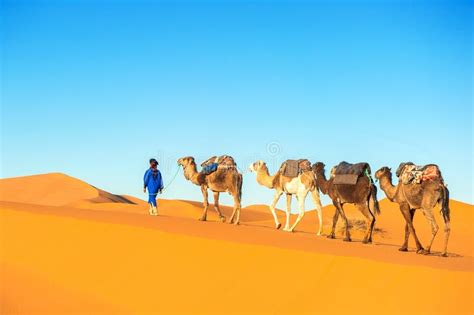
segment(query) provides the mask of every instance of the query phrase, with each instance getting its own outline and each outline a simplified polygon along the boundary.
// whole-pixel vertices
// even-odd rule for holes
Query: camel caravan
[[[249,165],[249,171],[255,173],[257,183],[275,192],[269,207],[270,212],[273,217],[276,230],[282,226],[276,213],[276,206],[282,195],[286,194],[286,220],[282,231],[293,232],[305,214],[305,201],[309,193],[315,206],[319,224],[316,234],[322,236],[322,207],[320,199],[320,192],[328,196],[335,207],[331,231],[326,237],[335,239],[335,229],[340,216],[343,221],[345,237],[343,241],[351,242],[350,225],[344,211],[344,205],[348,203],[356,206],[366,219],[367,228],[362,243],[371,243],[377,215],[381,213],[377,197],[377,188],[371,174],[371,169],[368,163],[351,164],[343,161],[331,169],[327,180],[324,163],[320,162],[312,164],[308,159],[286,160],[272,176],[265,162],[260,160]],[[405,229],[405,238],[400,251],[408,251],[408,241],[411,234],[415,242],[417,253],[429,254],[434,240],[439,228],[433,213],[434,207],[439,203],[445,226],[443,256],[447,257],[447,247],[450,231],[449,193],[438,166],[434,164],[419,166],[410,162],[401,164],[395,173],[398,178],[397,186],[393,186],[391,168],[383,167],[375,172],[375,177],[380,183],[380,187],[390,201],[398,203],[402,214],[406,222]],[[208,199],[209,189],[214,194],[214,208],[222,222],[227,221],[219,208],[219,194],[227,191],[233,198],[234,203],[233,212],[227,223],[238,225],[240,221],[243,176],[240,172],[235,161],[230,155],[212,157],[200,164],[202,170],[198,171],[195,159],[191,156],[180,158],[177,163],[183,169],[185,178],[201,188],[204,210],[199,220],[206,221],[209,204]],[[413,222],[414,213],[420,209],[432,227],[432,236],[428,246],[424,248],[417,237]],[[292,195],[296,197],[299,212],[294,223],[290,225]]]

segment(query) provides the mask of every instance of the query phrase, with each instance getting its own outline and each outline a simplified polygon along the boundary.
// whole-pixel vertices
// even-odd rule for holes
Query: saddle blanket
[[[403,184],[419,184],[425,181],[435,180],[441,178],[441,174],[437,165],[433,164],[423,165],[416,165],[410,162],[406,163],[401,163],[397,170],[396,174],[399,178]]]
[[[237,165],[236,164],[234,160],[231,156],[225,155],[223,155],[218,157],[216,156],[211,157],[202,163],[201,162],[201,167],[205,167],[206,165],[217,164],[223,166],[231,167],[235,167]]]
[[[335,175],[334,180],[333,178],[333,183],[336,184],[340,185],[341,184],[350,185],[354,185],[357,183],[359,176],[360,175],[352,174],[342,174],[338,175]]]
[[[201,173],[204,175],[208,175],[216,171],[218,167],[218,163],[213,163],[211,164],[205,165],[202,169]]]
[[[279,171],[283,176],[293,178],[306,171],[310,171],[311,169],[311,164],[309,160],[305,159],[300,159],[298,160],[288,160],[282,163],[282,164]]]
[[[332,168],[331,173],[331,177],[333,177],[333,183],[336,184],[355,185],[357,182],[359,177],[366,172],[370,175],[371,172],[369,164],[364,162],[353,164],[343,161],[336,166]]]
[[[223,169],[227,169],[234,168],[237,166],[234,160],[231,156],[225,155],[223,155],[218,157],[214,156],[208,159],[202,163],[201,164],[202,169],[200,173],[206,176],[213,173],[219,169],[217,168]]]

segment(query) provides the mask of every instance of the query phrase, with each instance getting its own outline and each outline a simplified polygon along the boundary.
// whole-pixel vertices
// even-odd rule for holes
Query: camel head
[[[193,173],[196,173],[196,164],[194,159],[192,156],[188,156],[188,157],[179,158],[177,162],[179,166],[182,166],[184,173],[184,175],[187,180],[191,180],[193,176]]]
[[[325,164],[321,162],[318,162],[312,165],[312,169],[315,174],[319,174],[324,173]]]
[[[257,172],[262,169],[266,168],[266,163],[264,161],[260,160],[255,162],[251,164],[250,163],[249,170],[252,172]]]
[[[391,168],[385,166],[376,171],[375,176],[376,179],[380,180],[382,177],[387,176],[390,178],[391,178]]]
[[[178,159],[177,163],[185,169],[186,169],[186,167],[194,163],[195,165],[195,161],[193,157],[191,156],[187,156],[189,157],[185,157]]]

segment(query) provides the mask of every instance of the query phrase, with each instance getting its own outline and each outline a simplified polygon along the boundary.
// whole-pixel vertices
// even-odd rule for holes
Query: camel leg
[[[343,205],[338,202],[333,202],[340,214],[345,223],[345,232],[346,236],[343,240],[347,242],[351,242],[351,238],[349,230],[349,223],[347,218],[345,214],[343,209]]]
[[[235,221],[234,220],[237,210],[236,202],[235,201],[235,197],[234,199],[234,204],[233,211],[229,220],[228,223],[231,224]]]
[[[363,203],[365,204],[361,204],[357,205],[358,210],[366,217],[367,221],[367,229],[366,234],[362,242],[365,244],[370,243],[372,243],[372,236],[375,223],[375,217],[369,208],[368,203]]]
[[[308,192],[306,190],[304,193],[298,194],[297,195],[296,194],[299,205],[299,213],[293,225],[290,229],[290,232],[293,232],[295,228],[305,215],[305,200]]]
[[[315,189],[311,192],[311,196],[315,205],[316,208],[319,221],[319,229],[317,233],[318,236],[322,234],[322,229],[323,225],[322,218],[322,205],[321,205],[319,193],[317,189]]]
[[[442,255],[443,257],[447,257],[448,256],[447,252],[447,248],[450,232],[450,223],[449,218],[445,223],[445,227],[444,232],[445,232],[444,249]]]
[[[428,246],[425,249],[424,254],[429,254],[434,240],[439,228],[439,227],[433,214],[432,208],[425,208],[427,209],[422,209],[422,211],[426,219],[427,219],[431,226],[432,232],[432,237],[430,241]]]
[[[221,212],[219,206],[219,192],[213,192],[214,202],[214,208],[219,216],[219,219],[222,221],[220,222],[225,222],[225,218]]]
[[[335,230],[339,216],[339,211],[336,206],[335,212],[333,218],[333,220],[331,232],[328,236],[328,238],[335,239]],[[334,202],[333,203],[334,205]]]
[[[290,221],[291,207],[292,195],[287,193],[286,196],[286,202],[287,200],[286,207],[286,221],[285,226],[283,230],[285,231],[289,231],[290,229]]]
[[[275,193],[273,202],[272,203],[270,206],[270,210],[274,218],[276,229],[279,229],[281,226],[281,224],[278,219],[275,208],[277,203],[279,199],[283,193],[282,191],[278,191],[278,189]]]
[[[237,192],[237,194],[233,195],[234,201],[234,211],[232,211],[236,214],[236,218],[234,222],[235,225],[238,225],[240,221],[241,203],[240,199]]]
[[[423,247],[416,234],[413,224],[412,218],[410,212],[410,208],[407,203],[400,206],[400,209],[405,219],[408,226],[409,232],[409,233],[413,235],[414,241],[415,239],[417,253],[421,253],[424,251]]]
[[[209,204],[208,201],[208,191],[206,186],[201,186],[201,189],[204,199],[203,203],[204,209],[203,213],[200,219],[198,220],[202,221],[206,221],[207,219],[207,213]]]
[[[399,248],[399,251],[408,251],[408,244],[410,232],[408,223],[406,223],[405,228],[405,237],[404,242],[401,248]],[[414,209],[410,209],[410,214],[411,220],[413,223],[414,213],[415,215],[415,211]]]

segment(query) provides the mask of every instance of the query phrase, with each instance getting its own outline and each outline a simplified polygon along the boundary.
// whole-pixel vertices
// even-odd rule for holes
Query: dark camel
[[[229,168],[219,165],[216,171],[208,175],[205,175],[197,171],[197,167],[193,157],[183,157],[178,160],[178,164],[183,167],[185,178],[196,185],[200,186],[204,199],[203,203],[204,207],[204,211],[200,219],[202,221],[207,221],[208,201],[208,188],[214,193],[214,207],[222,222],[225,222],[225,218],[221,212],[219,206],[219,194],[222,192],[228,192],[234,198],[234,208],[229,223],[239,224],[241,206],[242,184],[243,180],[242,175],[238,171],[236,167],[231,167]],[[230,156],[229,158],[233,160]]]
[[[405,238],[403,244],[399,251],[408,251],[408,242],[410,234],[412,234],[416,244],[417,253],[429,254],[437,232],[439,228],[433,214],[433,209],[439,202],[441,209],[445,224],[445,238],[444,249],[442,256],[447,257],[447,246],[450,233],[449,191],[441,179],[425,181],[419,184],[403,184],[400,180],[396,187],[392,183],[392,178],[391,169],[387,167],[383,167],[375,173],[375,177],[380,181],[380,186],[390,201],[398,203],[402,214],[406,221],[405,230]],[[417,236],[413,224],[413,217],[417,209],[421,209],[424,215],[431,225],[432,233],[432,237],[427,248],[424,249]]]
[[[367,231],[362,243],[371,243],[375,220],[375,214],[379,214],[380,211],[376,195],[377,191],[375,186],[367,176],[360,176],[355,185],[339,185],[333,184],[333,176],[328,181],[325,176],[324,163],[318,162],[311,167],[316,176],[316,182],[320,191],[330,197],[336,209],[333,219],[332,229],[328,237],[334,239],[336,224],[340,215],[345,223],[345,236],[344,241],[351,241],[349,229],[349,223],[342,206],[347,203],[355,204],[357,208],[367,219]]]

